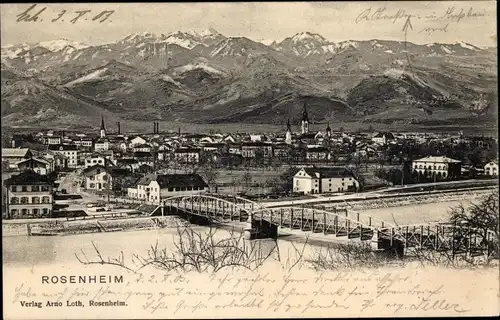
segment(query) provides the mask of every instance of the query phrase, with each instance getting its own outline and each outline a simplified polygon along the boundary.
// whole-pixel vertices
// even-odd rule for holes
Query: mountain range
[[[1,47],[2,122],[6,126],[38,125],[97,126],[102,114],[109,120],[142,121],[162,120],[184,123],[257,123],[284,124],[287,118],[298,123],[304,104],[313,123],[363,121],[372,123],[434,125],[452,124],[461,125],[489,124],[497,118],[497,103],[496,48],[482,48],[466,43],[441,44],[437,43],[422,45],[401,41],[375,40],[333,42],[316,33],[302,32],[267,45],[244,37],[226,37],[212,28],[201,32],[176,32],[161,34],[137,33],[104,45],[89,45],[65,39]]]

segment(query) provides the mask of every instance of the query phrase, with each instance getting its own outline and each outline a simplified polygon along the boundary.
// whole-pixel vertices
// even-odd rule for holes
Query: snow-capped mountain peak
[[[65,47],[70,46],[78,50],[81,49],[89,47],[89,46],[83,43],[75,41],[73,41],[65,39],[60,39],[56,40],[48,41],[43,41],[38,44],[38,45],[47,49],[53,52],[62,51]]]
[[[302,32],[294,35],[291,39],[293,43],[295,43],[305,41],[317,41],[323,43],[329,42],[324,38],[324,37],[318,34],[309,32]]]

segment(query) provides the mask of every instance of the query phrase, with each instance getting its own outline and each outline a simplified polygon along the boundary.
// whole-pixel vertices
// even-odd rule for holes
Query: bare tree
[[[492,251],[498,255],[499,244],[500,240],[499,231],[499,196],[497,191],[486,196],[478,203],[473,203],[467,208],[462,204],[452,209],[450,219],[450,221],[455,227],[466,228],[467,232],[462,235],[465,237],[472,235],[479,235],[483,240],[482,244],[489,247]],[[491,231],[494,235],[494,237],[487,236]]]

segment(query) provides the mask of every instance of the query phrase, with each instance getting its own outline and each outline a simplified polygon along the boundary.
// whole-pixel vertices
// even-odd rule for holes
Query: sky
[[[178,31],[201,30],[212,28],[229,37],[247,37],[255,41],[269,42],[273,40],[281,40],[297,33],[307,31],[319,34],[331,41],[382,39],[402,41],[406,37],[403,28],[409,17],[411,24],[406,31],[407,40],[414,43],[452,43],[461,41],[482,47],[496,46],[496,1],[434,1],[430,2],[418,1],[404,1],[372,2],[296,2],[188,3],[114,3],[38,4],[30,11],[22,15],[31,5],[27,4],[0,4],[0,28],[2,45],[46,41],[64,38],[92,45],[114,42],[132,33],[149,32],[158,34]],[[99,22],[104,16],[92,22],[94,17],[104,10],[115,10],[106,21]],[[92,10],[73,23],[69,22],[77,15],[78,10]],[[34,20],[34,14],[45,8],[38,16],[37,21],[25,21],[30,17]],[[63,10],[67,10],[59,20],[52,22]]]

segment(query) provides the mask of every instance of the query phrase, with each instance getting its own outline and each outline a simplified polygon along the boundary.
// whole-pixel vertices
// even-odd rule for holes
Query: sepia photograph
[[[498,152],[497,10],[495,1],[305,1],[301,2],[47,3],[0,4],[1,76],[3,315],[4,319],[251,318],[497,316],[500,312],[500,262]]]

